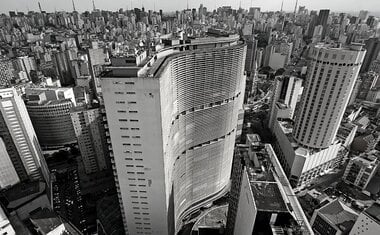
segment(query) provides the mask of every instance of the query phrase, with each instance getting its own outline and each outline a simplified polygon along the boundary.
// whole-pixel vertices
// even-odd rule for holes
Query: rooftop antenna
[[[154,13],[156,11],[155,6],[155,0],[154,3]]]
[[[74,0],[72,0],[73,9],[74,13],[76,10]]]
[[[241,0],[239,3],[239,9],[241,9]]]
[[[97,10],[96,9],[95,5],[94,0],[92,0],[93,7],[93,11]]]
[[[295,15],[297,10],[298,0],[296,0],[295,8],[294,11],[294,15]]]
[[[187,1],[187,10],[189,10],[189,4],[188,0]]]
[[[42,10],[40,2],[38,2],[39,9],[42,14]]]
[[[281,12],[283,12],[283,6],[284,0],[282,0],[281,8]]]

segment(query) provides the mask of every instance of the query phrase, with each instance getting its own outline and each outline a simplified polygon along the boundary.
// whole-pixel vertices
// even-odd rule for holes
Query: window
[[[119,110],[116,112],[121,113],[126,113],[126,110]]]
[[[125,104],[125,101],[116,101],[116,104]]]
[[[137,122],[139,121],[135,119],[131,119],[130,122]]]
[[[124,94],[124,92],[115,92],[115,94]]]
[[[129,113],[138,113],[138,111],[129,111]]]
[[[134,101],[128,101],[128,104],[136,104],[136,102]]]
[[[125,119],[119,119],[120,122],[127,122],[129,120]]]
[[[135,92],[126,92],[126,94],[135,94]]]
[[[126,85],[134,85],[136,83],[132,82],[125,82]]]

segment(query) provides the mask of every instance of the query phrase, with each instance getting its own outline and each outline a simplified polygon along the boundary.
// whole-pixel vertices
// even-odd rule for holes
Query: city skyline
[[[97,9],[115,11],[121,8],[125,10],[133,8],[141,8],[142,6],[146,9],[157,10],[161,9],[165,12],[172,12],[178,10],[186,9],[188,5],[189,9],[198,8],[201,3],[210,10],[212,10],[222,6],[230,6],[236,9],[240,6],[244,9],[248,9],[250,7],[260,7],[264,11],[280,11],[282,3],[283,1],[283,11],[289,12],[293,12],[297,0],[276,0],[272,1],[258,0],[243,0],[239,1],[223,0],[218,1],[214,0],[182,0],[173,5],[171,0],[134,0],[124,1],[120,0],[104,1],[94,0],[94,3]],[[380,6],[376,0],[369,0],[364,2],[360,2],[353,0],[339,0],[333,1],[323,0],[319,1],[303,0],[299,0],[297,6],[305,6],[307,9],[312,10],[329,9],[334,12],[349,12],[355,14],[359,13],[360,10],[368,10],[374,15],[380,15]],[[33,11],[39,11],[38,3],[40,3],[42,10],[47,12],[62,11],[72,11],[73,9],[72,1],[70,0],[61,1],[57,0],[19,0],[15,1],[9,0],[3,0],[1,13],[7,13],[10,11],[18,11],[22,12]],[[88,0],[84,1],[74,0],[76,10],[80,12],[89,11],[93,10],[93,0]]]

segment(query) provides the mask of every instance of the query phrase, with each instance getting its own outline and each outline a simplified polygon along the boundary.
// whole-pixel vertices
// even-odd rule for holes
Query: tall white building
[[[182,222],[193,212],[223,195],[228,189],[235,139],[239,135],[242,122],[242,108],[245,85],[244,65],[246,52],[246,47],[235,34],[226,37],[194,39],[181,43],[177,40],[167,41],[171,46],[165,48],[148,60],[141,58],[142,53],[131,57],[112,58],[112,65],[103,76],[101,82],[110,136],[113,166],[124,223],[128,234],[174,234],[181,228]]]
[[[306,82],[296,114],[295,122],[286,120],[274,120],[273,129],[277,142],[275,146],[276,150],[284,169],[287,173],[290,181],[294,186],[301,187],[320,174],[329,169],[335,166],[339,157],[339,151],[343,143],[338,141],[337,136],[337,132],[339,127],[354,86],[366,51],[358,44],[354,44],[346,48],[334,47],[322,44],[317,44],[310,49],[309,54],[309,64]]]
[[[296,118],[294,136],[297,142],[308,148],[324,149],[333,144],[340,124],[351,95],[354,86],[364,57],[366,52],[361,45],[352,45],[348,48],[339,48],[329,47],[323,44],[319,44],[311,48],[309,55],[310,63],[306,83],[302,97],[299,112]]]
[[[49,183],[49,172],[38,141],[23,100],[14,88],[10,88],[8,89],[0,89],[0,162],[1,168],[7,168],[1,171],[0,183],[0,187],[4,187],[12,185],[20,181],[31,179],[32,180],[42,179]]]
[[[287,119],[293,119],[294,114],[296,106],[298,99],[302,92],[302,79],[293,76],[289,76],[285,75],[286,76],[279,76],[275,78],[275,82],[273,92],[270,111],[269,126],[270,129],[273,130],[274,123],[278,118]]]

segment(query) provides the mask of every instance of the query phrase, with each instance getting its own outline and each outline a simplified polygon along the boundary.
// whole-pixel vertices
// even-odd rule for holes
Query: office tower
[[[52,53],[52,59],[54,66],[56,74],[57,74],[62,85],[72,85],[74,84],[74,80],[70,69],[70,62],[68,57],[68,53],[64,52],[56,51]]]
[[[231,178],[231,191],[230,191],[226,230],[226,235],[241,234],[274,234],[272,231],[279,231],[275,234],[282,234],[286,231],[291,234],[313,234],[312,230],[304,213],[284,173],[275,153],[270,144],[262,144],[258,135],[247,135],[247,141],[245,147],[239,147],[235,152]]]
[[[296,119],[295,125],[294,138],[302,145],[309,148],[323,149],[328,147],[334,142],[337,132],[359,72],[360,67],[366,52],[360,44],[354,44],[347,48],[334,48],[319,44],[310,49],[309,56],[310,63],[305,88],[301,101],[299,112]]]
[[[12,63],[8,60],[4,58],[0,58],[0,87],[2,88],[9,87],[11,84],[11,80],[13,79],[12,68],[13,67]]]
[[[242,121],[242,107],[245,84],[244,66],[246,53],[246,45],[240,42],[237,34],[215,37],[189,39],[180,43],[174,39],[166,39],[166,45],[172,45],[163,49],[148,60],[143,57],[144,53],[139,52],[128,57],[116,57],[112,59],[112,66],[102,76],[101,83],[110,135],[113,166],[125,228],[128,234],[137,234],[144,231],[153,234],[173,234],[178,232],[184,220],[193,212],[221,196],[226,192],[231,169],[235,139],[241,131]],[[146,224],[140,221],[151,221]]]
[[[369,92],[371,90],[374,88],[376,88],[376,86],[378,82],[379,74],[378,74],[374,72],[367,72],[369,73],[364,73],[359,75],[359,76],[362,81],[359,92],[357,98],[362,100],[366,99]]]
[[[275,148],[285,171],[294,187],[301,188],[321,173],[339,164],[341,155],[339,153],[343,142],[337,139],[337,133],[356,80],[365,52],[361,44],[353,44],[346,48],[336,47],[322,44],[318,44],[309,49],[309,63],[305,86],[297,109],[295,121],[289,120],[274,120],[273,130],[277,142]]]
[[[320,10],[319,12],[317,25],[321,25],[323,26],[322,39],[322,41],[325,37],[327,28],[327,24],[329,16],[330,10],[328,9],[322,9],[324,10]]]
[[[349,234],[350,235],[370,235],[377,234],[380,230],[380,203],[378,201],[371,205],[371,206],[360,213],[358,217]]]
[[[378,170],[379,166],[379,161],[376,155],[380,153],[375,150],[371,152],[362,153],[360,156],[355,156],[349,160],[349,161],[344,172],[343,179],[345,182],[358,188],[364,191],[368,184],[371,180],[376,174]]]
[[[302,79],[289,75],[283,76],[276,76],[275,80],[272,99],[271,104],[269,122],[269,127],[272,131],[275,122],[278,118],[285,119],[293,119],[295,109],[298,99],[302,92]]]
[[[314,211],[313,215],[311,219],[310,223],[315,234],[348,234],[352,228],[355,222],[358,218],[358,214],[353,210],[342,202],[337,199],[333,201]]]
[[[366,22],[366,21],[368,17],[369,12],[366,10],[362,10],[359,12],[359,16],[358,16],[362,23]]]
[[[21,71],[26,73],[27,77],[27,80],[31,81],[31,79],[30,72],[33,70],[37,70],[37,66],[34,57],[24,56],[20,57],[18,57],[14,62],[14,67],[17,71]]]
[[[255,40],[254,36],[250,35],[252,36],[248,36],[246,41],[247,47],[247,52],[245,66],[245,71],[247,72],[247,76],[250,76],[253,71],[256,61],[257,42],[257,40]]]
[[[44,180],[49,183],[49,173],[35,133],[24,103],[21,97],[14,88],[0,89],[0,156],[2,165],[1,168],[7,168],[1,170],[2,174],[0,178],[0,186],[3,187],[15,184],[20,181],[29,180]]]
[[[105,132],[104,127],[102,123],[103,119],[100,112],[98,108],[87,109],[82,106],[74,108],[71,112],[71,118],[81,154],[81,157],[84,164],[85,172],[88,174],[93,173],[107,169],[107,162],[106,157],[108,157],[108,150],[106,144]]]
[[[42,147],[46,149],[53,148],[58,148],[75,143],[76,143],[76,137],[70,115],[71,108],[75,106],[71,99],[63,94],[66,91],[72,94],[72,88],[42,89],[32,89],[27,89],[26,96],[27,96],[26,107],[40,143]]]
[[[364,59],[363,64],[360,71],[361,73],[368,72],[371,65],[373,61],[374,61],[379,57],[380,49],[380,39],[378,38],[369,38],[365,43],[365,47],[367,51],[367,53]]]

